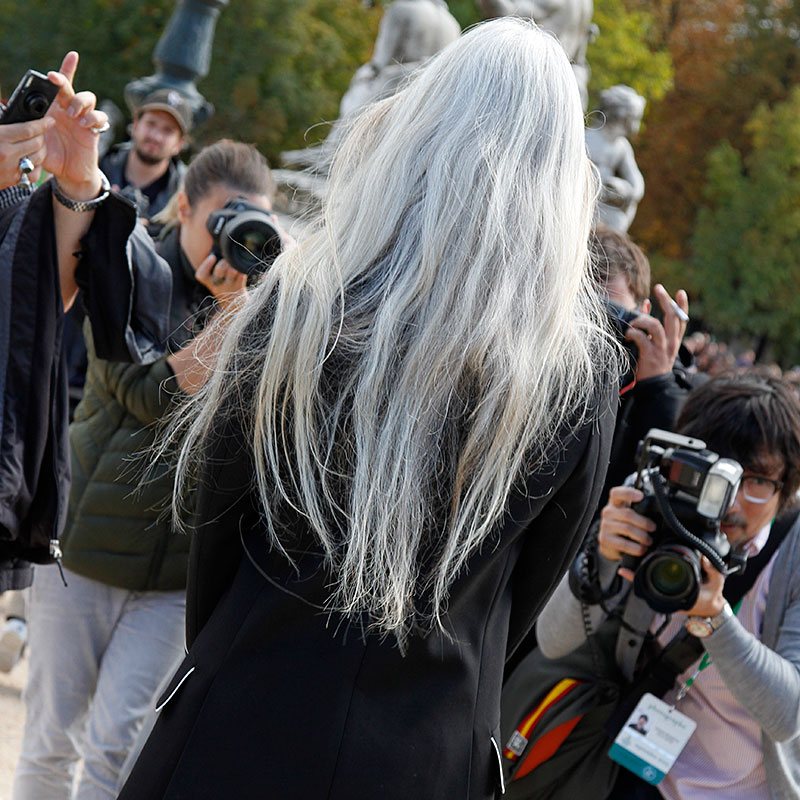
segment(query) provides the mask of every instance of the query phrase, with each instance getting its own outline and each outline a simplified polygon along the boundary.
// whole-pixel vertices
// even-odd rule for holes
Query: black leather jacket
[[[57,553],[59,535],[64,523],[70,478],[66,371],[61,353],[64,316],[54,234],[51,190],[48,182],[27,199],[0,212],[0,426],[0,591],[28,586],[32,575],[24,562],[50,563]],[[162,355],[169,330],[169,308],[172,283],[170,269],[156,253],[143,225],[137,225],[134,205],[113,194],[95,213],[93,222],[82,242],[81,257],[76,274],[100,354],[107,359],[148,363]]]

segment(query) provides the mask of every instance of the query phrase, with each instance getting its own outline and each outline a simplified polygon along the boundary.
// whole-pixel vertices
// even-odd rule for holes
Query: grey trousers
[[[29,641],[29,675],[24,695],[26,718],[21,754],[16,769],[13,791],[13,800],[114,800],[120,771],[163,678],[174,669],[183,656],[185,592],[134,592],[110,586],[66,571],[66,589],[55,566],[36,567],[28,611]],[[83,762],[78,781],[77,766],[81,757]]]

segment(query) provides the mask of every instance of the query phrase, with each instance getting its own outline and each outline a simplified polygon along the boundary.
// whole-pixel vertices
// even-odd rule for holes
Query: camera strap
[[[616,733],[630,715],[641,697],[647,692],[661,698],[674,687],[677,677],[692,664],[703,656],[705,651],[702,641],[682,628],[645,669],[640,677],[632,684],[623,697],[617,710],[607,724],[607,730]],[[749,560],[743,574],[733,575],[726,580],[723,593],[727,601],[733,606],[737,605],[752,587],[763,569],[771,559],[797,521],[800,511],[796,509],[780,516],[773,524],[766,544],[756,556]],[[625,631],[620,630],[620,639]]]
[[[649,634],[649,629],[654,613],[643,599],[637,596],[631,591],[625,606],[621,622],[621,626],[616,643],[615,660],[627,682],[633,680],[640,652]]]

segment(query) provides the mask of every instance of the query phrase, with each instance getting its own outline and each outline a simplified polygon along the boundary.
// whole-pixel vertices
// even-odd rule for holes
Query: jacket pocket
[[[158,713],[166,706],[179,691],[183,685],[195,671],[196,665],[194,654],[188,653],[185,658],[174,675],[158,698],[155,709]]]

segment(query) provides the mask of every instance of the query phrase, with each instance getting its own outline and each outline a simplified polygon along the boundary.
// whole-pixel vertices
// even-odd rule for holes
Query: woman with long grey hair
[[[584,147],[581,103],[570,65],[555,39],[519,19],[479,25],[440,53],[399,94],[366,108],[342,141],[333,164],[328,201],[317,231],[279,258],[231,321],[207,383],[177,421],[170,438],[181,440],[176,505],[189,495],[195,507],[188,601],[188,656],[161,701],[165,707],[120,798],[440,798],[492,798],[499,775],[499,700],[504,661],[528,630],[579,545],[598,495],[607,456],[617,360],[590,277],[587,243],[597,187]]]

